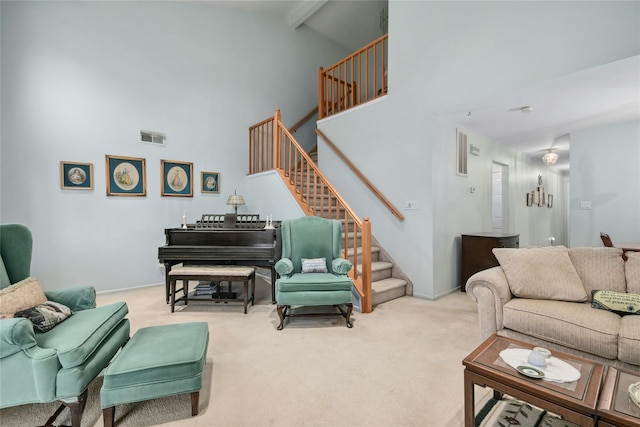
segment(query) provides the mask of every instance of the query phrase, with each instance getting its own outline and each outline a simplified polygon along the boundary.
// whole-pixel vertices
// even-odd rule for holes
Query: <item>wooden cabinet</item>
[[[515,248],[519,247],[519,234],[484,232],[483,233],[463,234],[461,244],[462,248],[461,263],[461,291],[465,292],[465,286],[468,279],[477,272],[500,265],[492,252],[492,248]]]

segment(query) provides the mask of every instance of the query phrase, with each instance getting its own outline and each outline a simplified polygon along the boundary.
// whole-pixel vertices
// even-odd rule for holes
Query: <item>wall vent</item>
[[[467,134],[457,130],[457,168],[456,173],[460,176],[467,176],[468,151]]]
[[[160,133],[156,132],[140,130],[140,141],[146,143],[157,145],[164,146],[166,137],[165,134]]]

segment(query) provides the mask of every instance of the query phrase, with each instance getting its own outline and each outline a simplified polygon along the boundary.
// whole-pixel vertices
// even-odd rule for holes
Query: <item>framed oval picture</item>
[[[93,163],[88,163],[70,162],[60,161],[60,169],[61,189],[93,190]]]
[[[107,196],[146,196],[146,163],[144,158],[106,155],[106,168]]]
[[[172,161],[166,160],[161,160],[161,196],[168,196],[193,197],[193,164],[189,162]]]
[[[220,193],[220,174],[217,172],[209,172],[201,171],[201,193]]]

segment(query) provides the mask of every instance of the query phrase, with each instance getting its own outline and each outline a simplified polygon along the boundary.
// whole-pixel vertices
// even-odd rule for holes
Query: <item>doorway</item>
[[[509,172],[508,165],[496,162],[493,162],[492,167],[492,228],[494,232],[501,233],[505,233],[509,232]]]

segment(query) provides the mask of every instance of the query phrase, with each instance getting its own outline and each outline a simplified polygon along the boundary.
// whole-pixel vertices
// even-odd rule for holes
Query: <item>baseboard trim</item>
[[[155,283],[153,284],[149,284],[141,285],[125,288],[114,289],[110,290],[98,291],[95,293],[98,295],[109,294],[113,293],[130,291],[138,289],[147,288],[157,286],[165,286],[165,284],[163,283]]]

